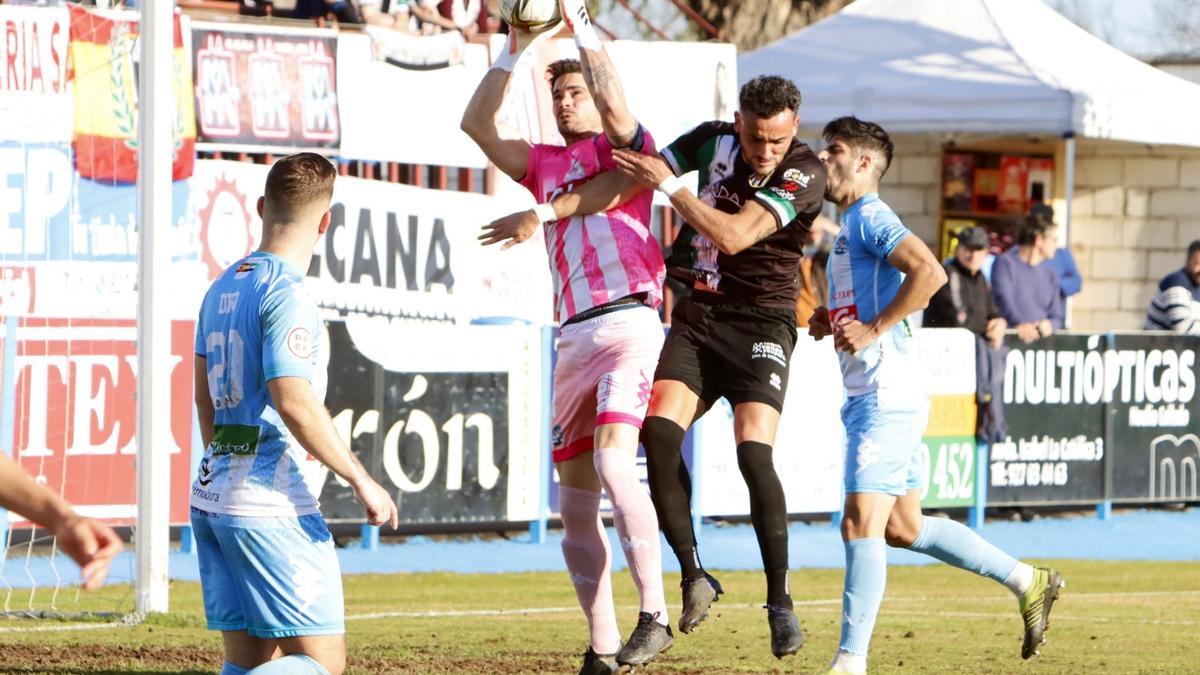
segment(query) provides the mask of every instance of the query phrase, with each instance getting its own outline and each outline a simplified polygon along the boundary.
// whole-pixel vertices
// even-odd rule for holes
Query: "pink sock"
[[[603,486],[613,504],[615,524],[626,559],[641,599],[641,611],[659,615],[655,619],[664,626],[669,624],[662,577],[660,537],[658,523],[654,507],[646,488],[637,478],[635,470],[635,457],[630,451],[613,448],[601,448],[594,451],[594,464]]]
[[[621,639],[617,625],[610,578],[611,554],[606,534],[599,513],[600,493],[559,485],[559,507],[565,533],[561,546],[566,564],[581,607],[588,621],[590,644],[593,650],[600,654],[613,654],[619,649]]]

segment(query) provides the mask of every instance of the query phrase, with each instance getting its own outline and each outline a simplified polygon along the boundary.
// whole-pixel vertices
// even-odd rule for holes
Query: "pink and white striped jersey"
[[[665,268],[660,245],[649,229],[652,194],[648,189],[624,204],[605,213],[571,218],[545,224],[545,238],[554,285],[556,317],[561,324],[580,312],[633,294],[645,293],[653,308],[661,304]],[[612,155],[613,147],[602,132],[591,138],[566,146],[536,144],[531,147],[525,176],[521,182],[540,203],[547,203],[560,193],[570,191],[599,174],[617,168]],[[641,152],[651,154],[656,152],[653,140],[644,130]]]

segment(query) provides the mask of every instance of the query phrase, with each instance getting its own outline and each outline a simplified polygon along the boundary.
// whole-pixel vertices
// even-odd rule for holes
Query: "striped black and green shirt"
[[[667,264],[668,274],[689,284],[700,281],[711,293],[696,292],[696,300],[716,302],[734,301],[753,306],[793,309],[797,293],[797,277],[805,233],[822,208],[827,172],[808,144],[794,140],[783,160],[770,176],[758,176],[743,158],[737,135],[732,123],[715,121],[702,124],[678,138],[660,153],[677,175],[699,171],[699,197],[705,203],[725,213],[738,213],[750,199],[756,200],[775,216],[779,230],[735,255],[725,255],[706,237],[685,224],[675,239]]]

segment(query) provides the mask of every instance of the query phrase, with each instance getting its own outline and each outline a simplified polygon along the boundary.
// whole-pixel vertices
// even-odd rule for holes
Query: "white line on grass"
[[[562,606],[477,610],[436,610],[380,612],[346,615],[347,621],[393,618],[435,618],[507,616],[580,612],[578,606]],[[40,626],[0,626],[0,634],[79,631],[128,628],[137,624],[116,622],[112,623],[89,623]],[[1120,597],[1200,596],[1200,590],[1182,590],[1178,591],[1084,592],[1070,592],[1067,599]],[[1055,614],[1062,619],[1111,623],[1133,623],[1165,625],[1200,626],[1200,621],[1094,617],[1072,617]],[[966,618],[995,618],[1000,613],[936,611],[936,615]],[[915,596],[884,598],[890,604],[912,601],[930,601],[948,599],[943,597]],[[794,601],[794,605],[815,607],[841,605],[840,599]],[[761,605],[749,603],[723,603],[714,606],[714,610],[729,609],[758,609]],[[951,598],[956,601],[977,601],[1004,598],[1003,594],[995,596],[967,596]],[[912,611],[889,609],[888,613],[910,615],[930,615],[928,611]],[[638,608],[631,605],[619,609],[629,610]]]

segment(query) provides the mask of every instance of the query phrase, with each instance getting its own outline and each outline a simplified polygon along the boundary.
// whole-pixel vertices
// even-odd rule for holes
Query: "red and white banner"
[[[72,134],[72,101],[67,79],[68,46],[70,21],[67,7],[40,7],[0,4],[0,23],[3,27],[3,36],[0,40],[0,121],[0,140],[13,140],[28,143],[70,142]]]
[[[132,524],[136,518],[136,407],[137,367],[136,326],[134,321],[23,319],[17,330],[16,363],[4,365],[16,367],[16,396],[14,456],[25,471],[74,504],[81,513],[119,524]],[[171,454],[171,479],[170,522],[186,524],[193,422],[192,383],[193,322],[174,321],[171,327],[172,370],[170,375],[171,407],[170,420],[171,444],[155,451]]]

